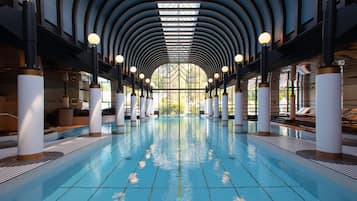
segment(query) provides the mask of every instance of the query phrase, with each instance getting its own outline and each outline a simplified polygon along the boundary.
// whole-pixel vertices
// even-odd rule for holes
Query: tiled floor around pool
[[[100,147],[95,151],[74,161],[68,161],[71,165],[54,173],[48,172],[48,178],[34,180],[12,192],[7,193],[3,200],[59,200],[63,201],[72,200],[94,200],[137,201],[141,200],[164,201],[242,201],[269,200],[279,201],[294,200],[298,201],[331,200],[353,200],[357,195],[357,190],[348,188],[324,177],[294,161],[290,160],[286,154],[276,154],[251,142],[245,134],[234,134],[232,122],[226,127],[217,122],[210,120],[195,118],[162,118],[158,120],[147,120],[138,127],[126,127],[127,135],[113,135],[111,143]]]

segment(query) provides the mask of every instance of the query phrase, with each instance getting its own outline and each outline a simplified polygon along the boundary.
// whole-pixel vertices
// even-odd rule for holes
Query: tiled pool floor
[[[39,179],[23,185],[14,191],[6,194],[4,200],[56,200],[96,200],[137,201],[141,200],[164,201],[244,201],[257,200],[261,201],[270,200],[278,201],[295,200],[299,201],[330,200],[353,200],[357,195],[357,190],[348,188],[334,181],[328,179],[294,161],[290,160],[288,155],[277,154],[250,142],[246,134],[233,134],[231,122],[227,128],[216,122],[197,118],[168,119],[144,121],[139,127],[128,127],[126,135],[113,135],[111,143],[98,148],[93,152],[68,163],[73,163],[68,167],[64,167],[52,173],[44,179]]]

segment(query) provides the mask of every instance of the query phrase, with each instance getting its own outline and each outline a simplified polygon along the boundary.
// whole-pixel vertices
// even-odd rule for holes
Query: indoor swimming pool
[[[89,146],[0,185],[0,201],[48,200],[75,201],[87,200],[100,201],[110,200],[117,201],[139,201],[143,200],[162,201],[285,201],[313,201],[317,200],[328,201],[349,201],[356,200],[357,194],[357,180],[343,176],[328,176],[329,172],[317,165],[307,166],[308,162],[297,161],[288,153],[282,150],[278,151],[253,139],[245,133],[234,134],[233,122],[229,122],[227,127],[218,122],[202,118],[162,118],[146,120],[136,127],[126,126],[126,135],[110,135],[94,145]],[[104,125],[103,130],[105,134],[111,131],[111,125]]]

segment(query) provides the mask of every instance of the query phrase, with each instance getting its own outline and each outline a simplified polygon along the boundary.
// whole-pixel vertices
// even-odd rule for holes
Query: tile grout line
[[[247,172],[252,178],[253,180],[254,178],[254,181],[258,184],[259,188],[261,188],[268,197],[269,199],[273,201],[272,197],[271,197],[267,191],[265,189],[259,182],[252,174],[243,164],[240,159],[237,160],[241,165]],[[209,142],[206,143],[210,144]],[[236,185],[235,188],[237,188]]]
[[[56,201],[57,201],[63,197],[66,193],[75,188],[76,188],[75,185],[86,176],[90,173],[91,169],[88,169],[85,173],[70,186],[69,186],[67,190],[57,197]],[[96,160],[93,162],[94,169],[95,168],[99,165],[100,161],[99,157],[98,159],[94,159]],[[107,145],[103,147],[101,148],[103,149],[101,149],[97,152],[96,152],[95,156],[93,156],[94,158],[97,157],[103,153],[99,152],[100,150],[104,149]],[[117,150],[117,146],[113,151],[112,152],[116,150]],[[87,164],[89,163],[84,163]],[[59,188],[61,188],[60,186]]]
[[[159,166],[157,166],[156,169],[155,173],[154,180],[151,187],[150,188],[150,193],[148,197],[148,201],[152,200],[151,199],[152,194],[154,190],[154,186],[156,181],[159,168]]]

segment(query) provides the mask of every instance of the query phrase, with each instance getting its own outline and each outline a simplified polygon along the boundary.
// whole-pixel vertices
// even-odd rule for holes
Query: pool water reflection
[[[137,201],[141,200],[166,201],[227,201],[304,200],[354,200],[357,196],[356,189],[350,189],[324,177],[295,161],[290,160],[288,155],[284,153],[279,154],[257,144],[249,139],[249,134],[235,134],[232,122],[226,127],[217,122],[198,118],[163,118],[156,120],[147,120],[138,127],[126,127],[126,135],[112,135],[111,143],[99,147],[89,154],[80,157],[74,161],[68,161],[71,165],[55,171],[47,171],[49,176],[34,180],[3,196],[1,200],[94,200]]]

